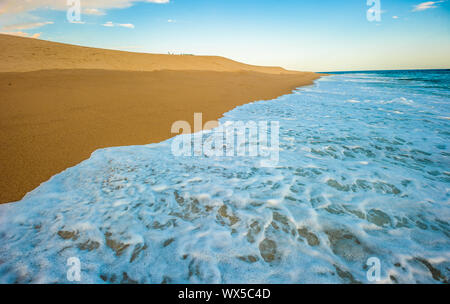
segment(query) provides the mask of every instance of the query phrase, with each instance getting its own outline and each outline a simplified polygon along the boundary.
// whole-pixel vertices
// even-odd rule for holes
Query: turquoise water
[[[55,176],[17,203],[0,206],[0,282],[67,282],[67,258],[78,257],[81,263],[81,283],[112,283],[129,282],[152,283],[368,283],[368,259],[375,256],[380,262],[380,283],[429,283],[448,282],[450,270],[450,71],[408,71],[340,73],[317,81],[314,86],[306,87],[272,101],[259,101],[239,107],[225,114],[221,121],[280,121],[280,151],[277,167],[261,167],[259,157],[174,157],[171,152],[172,139],[158,144],[97,150],[88,160]],[[206,140],[214,132],[204,132],[203,136]]]

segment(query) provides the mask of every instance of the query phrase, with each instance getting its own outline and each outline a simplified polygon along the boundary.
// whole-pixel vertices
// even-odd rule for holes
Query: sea
[[[173,155],[173,142],[183,134],[157,144],[108,148],[95,151],[89,159],[54,176],[17,202],[0,205],[0,283],[367,283],[448,283],[450,276],[450,70],[336,72],[274,100],[252,102],[231,110],[220,119],[221,126],[233,121],[278,122],[277,162],[269,166],[261,166],[261,156]],[[200,133],[206,141],[215,129]]]

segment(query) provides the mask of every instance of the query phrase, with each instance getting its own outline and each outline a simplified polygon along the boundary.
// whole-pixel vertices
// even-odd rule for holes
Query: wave
[[[448,282],[450,254],[449,202],[450,124],[441,118],[450,116],[448,99],[433,105],[434,110],[424,112],[436,98],[419,87],[379,88],[370,77],[363,83],[345,81],[354,76],[347,74],[326,77],[314,85],[271,101],[261,101],[239,107],[225,114],[220,121],[223,126],[229,121],[280,121],[280,158],[277,166],[261,167],[261,157],[172,156],[171,145],[176,138],[160,143],[143,146],[109,148],[96,151],[89,159],[55,176],[30,193],[20,202],[0,206],[0,283],[67,283],[67,260],[72,257],[80,259],[82,283],[360,283],[368,283],[368,262],[372,257],[380,260],[380,283],[427,283]],[[215,131],[201,133],[204,142],[214,136]],[[391,101],[353,103],[348,100]],[[402,112],[394,117],[390,111]]]

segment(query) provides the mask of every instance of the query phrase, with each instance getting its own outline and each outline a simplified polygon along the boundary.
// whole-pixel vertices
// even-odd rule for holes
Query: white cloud
[[[135,26],[132,24],[117,24],[118,26],[128,28],[133,28],[134,30]]]
[[[82,10],[83,12],[84,13],[90,15],[99,15],[97,16],[105,15],[105,12],[96,8],[86,8]]]
[[[34,38],[36,39],[40,37],[41,33],[37,33],[31,34],[25,32],[19,31],[15,32],[0,32],[2,34],[17,36],[24,37]]]
[[[437,8],[439,6],[435,5],[446,1],[443,0],[441,1],[430,1],[424,2],[414,6],[413,11],[422,11],[433,8]]]
[[[32,29],[44,26],[49,24],[53,24],[55,22],[49,21],[45,22],[26,23],[10,25],[2,27],[3,30],[8,31],[25,30]]]
[[[170,23],[176,23],[176,20],[170,19],[168,19],[167,22]]]
[[[400,17],[396,16],[391,17],[394,19],[400,19],[398,18]]]
[[[39,9],[54,10],[65,11],[71,6],[67,0],[0,0],[0,25],[7,25],[8,29],[4,29],[5,31],[12,32],[21,32],[21,30],[29,29],[34,27],[20,28],[16,26],[14,20],[18,21],[33,20],[34,16],[29,13],[30,12]],[[170,2],[170,0],[80,0],[82,13],[88,15],[105,15],[107,9],[117,9],[129,7],[136,3],[141,2],[160,4],[165,4]],[[122,24],[114,24],[106,23],[105,26],[118,26],[128,28],[134,28],[134,25],[130,23]],[[81,21],[73,21],[72,23],[85,24]]]
[[[114,26],[129,28],[133,29],[136,27],[132,24],[128,23],[124,24],[114,23],[110,21],[106,22],[103,26],[108,27],[116,27]]]
[[[65,10],[69,7],[66,0],[0,0],[0,14],[4,14],[6,13],[11,14],[30,11],[38,9],[44,9]],[[90,14],[87,12],[102,12],[102,10],[117,8],[125,8],[130,6],[137,2],[142,2],[162,4],[169,3],[171,0],[90,0],[88,5],[84,4],[88,1],[81,1],[81,7],[86,14]]]

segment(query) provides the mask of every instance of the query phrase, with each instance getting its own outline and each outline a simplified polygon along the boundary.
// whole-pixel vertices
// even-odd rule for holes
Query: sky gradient
[[[138,52],[161,53],[183,53],[201,55],[219,55],[250,64],[281,66],[288,69],[318,71],[393,69],[450,68],[450,1],[381,0],[381,20],[370,22],[366,16],[369,7],[365,0],[323,0],[319,1],[305,0],[149,0],[81,0],[81,22],[72,23],[67,20],[67,0],[0,0],[0,32],[80,45]]]

